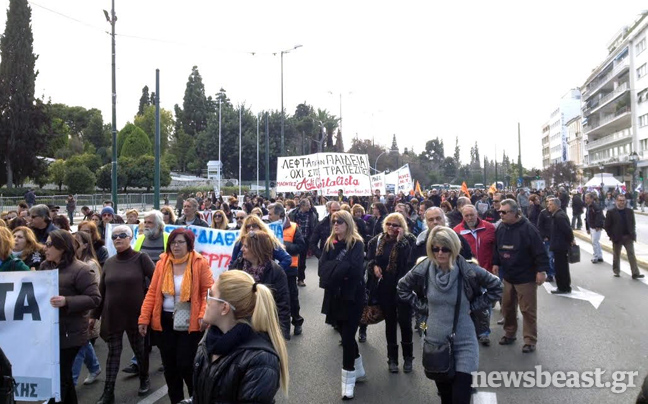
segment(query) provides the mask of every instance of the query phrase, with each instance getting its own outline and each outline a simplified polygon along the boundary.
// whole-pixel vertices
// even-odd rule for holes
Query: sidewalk
[[[638,242],[634,243],[635,254],[638,266],[643,269],[648,270],[648,244]],[[602,250],[613,253],[612,243],[603,231],[600,241]],[[573,230],[575,237],[591,244],[591,237],[587,234],[586,230]],[[625,249],[622,247],[621,258],[627,260],[627,255]],[[648,216],[648,213],[644,214]]]

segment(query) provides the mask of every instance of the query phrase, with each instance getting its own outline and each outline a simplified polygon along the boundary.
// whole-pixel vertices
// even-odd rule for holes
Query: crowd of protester
[[[267,199],[258,195],[215,196],[212,192],[178,196],[175,207],[166,204],[159,210],[140,212],[132,208],[119,216],[108,200],[98,213],[82,206],[83,219],[72,234],[76,202],[71,194],[66,205],[67,216],[57,214],[60,207],[35,204],[34,198],[21,203],[16,211],[3,212],[0,224],[0,272],[59,269],[60,293],[51,299],[51,306],[61,309],[61,390],[64,403],[76,403],[76,387],[83,363],[89,371],[82,384],[93,384],[105,370],[104,391],[97,404],[113,404],[125,332],[134,356],[124,372],[139,375],[139,396],[150,392],[149,354],[154,345],[160,350],[169,399],[173,404],[185,401],[184,387],[197,402],[271,402],[280,388],[288,392],[289,376],[285,341],[303,333],[305,320],[300,314],[299,289],[314,281],[324,290],[322,309],[324,320],[339,332],[342,346],[341,397],[352,400],[356,383],[367,379],[359,343],[367,342],[368,305],[378,305],[383,319],[388,371],[410,373],[414,368],[413,331],[422,335],[426,344],[441,345],[448,335],[454,335],[455,376],[448,380],[435,380],[442,403],[470,403],[472,372],[479,369],[479,348],[490,346],[490,318],[499,303],[504,333],[498,344],[511,346],[517,340],[518,306],[523,317],[523,354],[537,350],[537,287],[546,281],[557,283],[553,293],[571,293],[567,248],[574,243],[573,231],[585,226],[594,244],[594,265],[602,260],[599,241],[604,229],[615,247],[614,276],[619,276],[618,262],[621,246],[633,257],[634,215],[622,193],[574,190],[561,187],[542,190],[473,190],[468,193],[434,189],[425,193],[347,196],[341,191],[328,199],[312,193],[286,194]],[[214,281],[208,261],[195,248],[195,233],[183,227],[165,233],[165,225],[199,226],[238,233],[228,270]],[[109,352],[103,367],[93,348],[99,335],[106,343]],[[283,239],[278,239],[268,225],[276,221],[283,227]],[[305,267],[308,256],[318,259],[318,271]],[[634,279],[643,277],[633,263],[630,257]],[[643,211],[646,196],[641,192],[637,202]],[[117,254],[108,258],[109,242]],[[325,215],[320,217],[318,205],[325,205]],[[564,213],[571,207],[571,222]],[[134,241],[133,226],[140,226]],[[213,362],[224,355],[231,360]]]

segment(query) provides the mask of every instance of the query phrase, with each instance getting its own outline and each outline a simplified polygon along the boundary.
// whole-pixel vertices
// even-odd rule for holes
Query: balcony
[[[613,91],[596,101],[595,105],[587,109],[583,109],[583,116],[587,116],[598,111],[603,107],[609,104],[610,102],[629,90],[629,86],[627,82],[620,85]]]
[[[591,151],[603,147],[611,145],[614,143],[632,138],[632,133],[629,127],[622,130],[593,141],[589,141],[586,146],[586,150]]]
[[[620,130],[631,126],[631,107],[626,106],[613,113],[607,115],[601,118],[598,122],[586,125],[583,129],[584,135],[588,137],[593,136],[597,136],[606,134],[610,132],[620,131]]]
[[[629,69],[629,58],[625,57],[623,60],[619,61],[615,67],[607,74],[603,77],[597,80],[590,83],[585,89],[582,93],[584,98],[590,97],[594,95],[606,85],[611,79],[627,69]],[[588,90],[592,88],[592,91]]]

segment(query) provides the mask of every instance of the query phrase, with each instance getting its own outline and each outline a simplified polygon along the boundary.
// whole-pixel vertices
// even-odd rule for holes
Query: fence
[[[152,209],[154,204],[154,193],[142,193],[140,194],[118,194],[118,199],[117,208],[121,211],[129,209],[137,209],[141,211]],[[77,209],[77,213],[82,206],[87,206],[94,211],[102,208],[104,201],[112,199],[111,194],[89,194],[87,195],[75,195]],[[45,195],[36,197],[36,204],[40,204],[55,205],[60,207],[61,213],[65,212],[65,208],[68,195]],[[17,210],[19,202],[24,201],[24,197],[8,197],[0,196],[0,211],[6,211]],[[168,198],[169,205],[174,206],[176,201],[176,194],[169,194],[165,193],[161,195],[160,205],[165,205],[164,198]]]

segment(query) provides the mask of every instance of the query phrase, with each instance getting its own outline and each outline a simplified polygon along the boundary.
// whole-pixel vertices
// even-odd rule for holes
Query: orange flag
[[[496,183],[493,183],[490,187],[488,191],[489,193],[493,193],[493,194],[497,193],[497,190]]]
[[[419,192],[417,193],[422,194],[421,188],[419,183],[420,182],[416,181],[415,192]]]
[[[467,185],[466,186],[465,180],[462,184],[461,190],[467,197],[471,197],[470,196]]]

